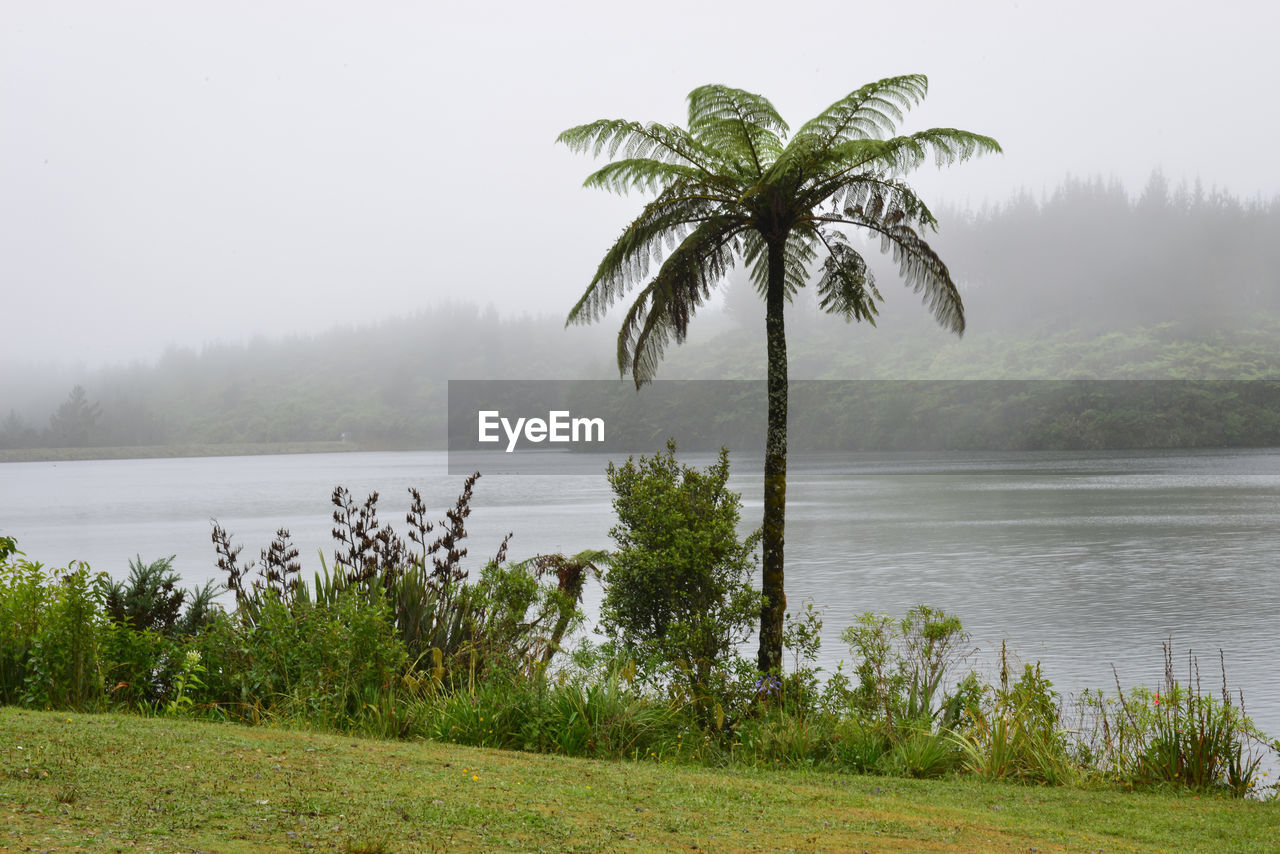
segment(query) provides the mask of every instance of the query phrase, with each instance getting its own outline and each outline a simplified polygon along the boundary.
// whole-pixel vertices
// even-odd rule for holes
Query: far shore
[[[0,463],[19,462],[33,462],[201,457],[385,451],[436,450],[444,449],[411,444],[329,441],[312,441],[308,442],[203,444],[198,443],[165,445],[58,448],[0,449]]]

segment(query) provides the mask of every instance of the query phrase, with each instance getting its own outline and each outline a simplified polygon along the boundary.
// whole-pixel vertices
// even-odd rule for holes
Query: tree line
[[[909,293],[886,289],[875,329],[808,311],[809,289],[798,291],[788,312],[790,373],[799,379],[1127,379],[1254,380],[1280,377],[1280,241],[1280,202],[1242,199],[1194,185],[1172,185],[1157,173],[1133,199],[1114,181],[1070,179],[1042,200],[1026,194],[976,212],[939,211],[939,232],[930,240],[947,259],[963,293],[970,327],[962,340],[931,329]],[[324,441],[423,447],[443,445],[447,379],[615,379],[613,331],[605,326],[564,328],[562,318],[550,315],[506,318],[493,309],[452,303],[362,327],[338,328],[319,334],[170,350],[155,362],[28,379],[38,390],[8,382],[0,392],[0,449]],[[727,296],[690,329],[691,341],[666,353],[659,379],[763,379],[765,367],[753,285],[733,270]]]

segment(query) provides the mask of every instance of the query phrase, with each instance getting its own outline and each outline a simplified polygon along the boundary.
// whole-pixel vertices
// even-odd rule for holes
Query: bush
[[[379,518],[377,491],[358,504],[341,485],[332,492],[335,550],[332,570],[324,564],[310,587],[299,578],[300,566],[287,529],[280,528],[270,548],[261,551],[261,563],[242,563],[229,533],[215,522],[212,537],[228,587],[236,594],[238,620],[251,627],[271,618],[264,612],[272,601],[291,609],[335,604],[341,596],[350,594],[383,602],[413,665],[439,683],[454,687],[472,684],[489,670],[515,670],[529,674],[544,671],[567,633],[583,620],[579,607],[586,576],[599,573],[595,564],[607,558],[604,552],[585,552],[576,556],[540,555],[519,563],[506,562],[506,540],[473,584],[460,561],[467,555],[465,521],[469,515],[473,488],[480,475],[476,473],[465,479],[461,494],[439,523],[428,522],[420,492],[411,488],[407,541]]]
[[[170,692],[172,682],[171,668],[175,657],[176,642],[163,633],[149,629],[136,630],[127,624],[106,620],[103,628],[100,651],[107,699],[113,704],[136,708],[151,708]]]
[[[221,609],[212,602],[219,588],[212,582],[189,591],[179,590],[180,576],[173,568],[174,557],[162,558],[147,564],[140,557],[130,561],[130,576],[121,583],[101,574],[95,582],[95,595],[106,618],[102,636],[102,659],[108,700],[115,704],[153,709],[173,700],[175,681],[183,671],[181,659],[183,643],[201,631]]]
[[[218,590],[213,582],[189,592],[179,589],[180,576],[173,568],[174,556],[163,558],[146,565],[139,556],[131,561],[129,578],[124,582],[113,581],[103,576],[98,583],[98,593],[107,616],[117,625],[124,625],[138,631],[151,630],[170,637],[194,635],[209,619],[214,608],[213,599]]]
[[[735,759],[762,766],[777,765],[810,767],[836,760],[836,720],[830,716],[816,716],[804,717],[789,713],[780,708],[767,710],[760,715],[743,721],[735,732]]]
[[[319,725],[340,728],[358,716],[368,699],[377,699],[401,677],[408,662],[404,648],[392,625],[386,604],[380,597],[368,598],[353,590],[342,593],[332,603],[314,604],[302,602],[287,603],[270,595],[262,598],[258,625],[242,628],[243,659],[239,662],[240,697],[276,714]]]
[[[613,758],[634,758],[657,757],[680,748],[681,734],[677,732],[684,720],[678,709],[670,704],[647,698],[634,690],[630,683],[633,669],[613,667],[602,681],[571,680],[551,685],[547,691],[547,713],[540,721],[540,743],[551,745],[551,752]]]
[[[28,661],[32,645],[46,609],[44,582],[46,577],[42,565],[26,560],[11,538],[0,538],[0,703],[11,704],[19,702],[25,689]]]
[[[474,587],[475,614],[471,646],[485,669],[508,668],[530,677],[541,676],[566,635],[583,621],[579,607],[585,575],[596,570],[591,560],[600,553],[586,552],[572,558],[561,555],[542,555],[517,563],[490,562],[482,571],[480,580]],[[556,585],[549,584],[550,571],[555,571]]]
[[[539,698],[533,685],[525,680],[493,677],[456,691],[437,690],[428,694],[423,703],[427,708],[422,714],[424,735],[433,741],[489,747],[518,749],[525,746],[525,732],[536,715]]]
[[[620,650],[636,659],[642,681],[664,681],[691,696],[709,717],[716,701],[706,693],[717,672],[728,670],[740,644],[748,638],[760,611],[761,597],[750,585],[759,531],[741,540],[737,535],[741,497],[725,488],[729,473],[728,451],[722,449],[718,461],[703,472],[677,463],[674,442],[668,443],[666,452],[607,469],[619,523],[610,532],[618,547],[611,559],[600,616],[601,628]]]
[[[1077,776],[1074,763],[1070,759],[1066,733],[1060,722],[1059,697],[1038,665],[1025,664],[1022,676],[1011,686],[1007,650],[1002,647],[999,688],[979,685],[973,674],[962,686],[964,707],[955,738],[964,753],[964,764],[967,770],[992,779],[1014,779],[1040,783],[1061,784]]]
[[[1243,699],[1236,705],[1227,690],[1224,663],[1221,700],[1201,689],[1197,659],[1188,652],[1188,682],[1182,683],[1175,678],[1171,647],[1165,642],[1165,683],[1154,693],[1142,686],[1108,699],[1099,692],[1086,692],[1081,702],[1087,721],[1082,733],[1079,758],[1130,785],[1170,785],[1198,790],[1218,789],[1239,797],[1261,790],[1262,765],[1268,756],[1280,753],[1280,742],[1265,737],[1243,712]]]
[[[915,728],[932,722],[942,714],[946,726],[953,724],[959,712],[958,697],[944,697],[943,686],[947,672],[963,659],[966,653],[961,646],[967,638],[959,619],[940,610],[921,605],[913,608],[900,620],[868,612],[859,617],[856,625],[846,629],[841,635],[858,661],[855,671],[860,683],[847,694],[852,710],[867,719],[876,721],[891,733],[901,724],[909,724]]]
[[[99,649],[104,623],[98,609],[87,564],[77,563],[74,567],[55,574],[43,589],[43,609],[33,635],[25,666],[24,685],[21,701],[24,705],[46,708],[64,708],[87,709],[95,707],[103,698],[103,676],[100,668]]]

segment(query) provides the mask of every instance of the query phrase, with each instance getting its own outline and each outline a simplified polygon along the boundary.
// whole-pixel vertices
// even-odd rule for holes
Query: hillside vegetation
[[[1173,188],[1157,173],[1135,199],[1114,182],[1070,180],[1043,201],[1024,195],[983,211],[941,211],[941,231],[930,240],[961,282],[969,324],[963,339],[937,330],[872,244],[863,247],[885,297],[876,325],[847,324],[819,313],[812,294],[801,290],[788,314],[790,373],[794,379],[887,380],[1280,380],[1280,223],[1280,202],[1245,201],[1197,186]],[[43,375],[37,370],[0,379],[0,449],[345,442],[347,447],[443,447],[448,379],[616,379],[612,324],[565,328],[561,314],[513,318],[459,303],[399,316],[368,327],[335,329],[319,335],[169,351],[155,364]],[[763,306],[740,270],[731,274],[723,306],[693,320],[690,341],[668,352],[659,379],[755,379],[764,377]],[[1229,429],[1173,428],[1148,431],[1167,444],[1272,444],[1269,423]],[[1090,432],[1064,442],[1086,446],[1152,442],[1138,429],[1126,436]],[[978,441],[994,447],[1035,447],[1037,439],[1003,436]],[[1230,408],[1228,392],[1209,405]]]

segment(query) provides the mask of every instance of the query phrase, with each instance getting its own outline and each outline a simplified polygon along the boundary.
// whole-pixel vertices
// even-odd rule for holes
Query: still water
[[[1038,661],[1061,692],[1114,685],[1113,664],[1123,684],[1157,685],[1163,673],[1161,642],[1171,638],[1181,674],[1190,648],[1200,655],[1206,690],[1221,685],[1217,657],[1222,649],[1231,687],[1244,689],[1248,712],[1271,735],[1280,734],[1280,687],[1275,656],[1280,623],[1280,450],[1249,451],[810,455],[792,459],[788,490],[787,585],[790,607],[812,600],[825,614],[823,665],[828,669],[849,656],[838,635],[863,610],[901,615],[912,605],[926,603],[959,615],[980,651],[974,664],[988,671],[1003,640],[1021,661]],[[80,559],[115,576],[127,575],[129,559],[176,556],[175,566],[191,586],[217,577],[209,534],[215,518],[245,546],[242,558],[256,556],[281,526],[289,529],[304,558],[304,575],[319,567],[318,551],[332,552],[329,494],[342,483],[359,499],[376,489],[383,520],[402,530],[410,486],[416,486],[440,517],[460,492],[462,477],[448,475],[445,453],[417,452],[0,464],[0,533],[15,536],[28,557],[54,566]],[[471,567],[492,556],[504,534],[512,531],[511,556],[609,547],[613,521],[603,459],[574,455],[574,470],[593,474],[485,476],[477,484],[468,525]],[[760,461],[735,457],[731,485],[744,496],[744,527],[758,525],[761,509]],[[601,590],[589,587],[587,607],[595,609]],[[689,455],[684,461],[705,465],[712,457]]]

